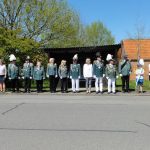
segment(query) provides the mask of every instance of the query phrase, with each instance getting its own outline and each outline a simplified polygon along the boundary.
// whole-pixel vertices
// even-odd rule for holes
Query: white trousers
[[[103,78],[101,76],[100,78],[96,77],[95,82],[95,86],[96,92],[101,91],[99,92],[103,92]]]
[[[79,91],[79,79],[72,79],[72,90],[73,92],[78,91]]]
[[[115,93],[116,91],[115,82],[117,81],[114,79],[108,79],[108,92],[110,93],[111,92]]]

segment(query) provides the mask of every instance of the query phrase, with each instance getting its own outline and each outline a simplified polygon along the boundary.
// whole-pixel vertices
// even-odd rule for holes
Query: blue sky
[[[81,20],[83,24],[87,25],[95,21],[102,21],[105,25],[112,33],[115,37],[116,39],[116,43],[118,43],[123,39],[125,39],[129,37],[128,33],[133,34],[133,36],[136,31],[136,24],[139,24],[140,26],[144,26],[145,30],[145,31],[144,35],[148,37],[150,34],[150,0],[68,0],[69,3],[72,8],[80,14]]]

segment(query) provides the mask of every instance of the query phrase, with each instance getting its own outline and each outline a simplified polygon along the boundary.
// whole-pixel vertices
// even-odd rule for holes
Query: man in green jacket
[[[109,95],[112,91],[114,95],[115,93],[116,95],[116,86],[115,88],[116,81],[117,77],[118,79],[117,73],[117,69],[113,59],[110,59],[109,62],[110,63],[106,65],[106,77],[108,81],[108,93]]]
[[[97,95],[100,91],[101,95],[103,92],[103,78],[105,75],[105,70],[104,63],[99,52],[97,53],[96,54],[97,60],[94,61],[93,66],[93,76],[95,79],[95,85],[96,93]]]
[[[78,59],[78,55],[76,55],[78,54],[74,55],[73,60],[73,64],[70,65],[70,77],[72,84],[72,89],[73,93],[76,93],[77,92],[78,94],[79,90],[79,80],[81,76],[81,69],[80,64],[77,63]]]
[[[28,55],[25,62],[23,65],[22,75],[24,75],[22,77],[24,81],[24,90],[25,94],[26,92],[30,93],[31,86],[31,82],[33,75],[33,63],[30,62],[30,58]]]
[[[130,62],[127,55],[126,54],[120,62],[119,65],[119,73],[122,79],[122,92],[124,93],[125,92],[129,92],[129,83],[130,75],[132,71],[131,63]]]

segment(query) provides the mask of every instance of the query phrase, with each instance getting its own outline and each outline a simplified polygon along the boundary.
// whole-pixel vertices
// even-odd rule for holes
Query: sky
[[[111,31],[116,40],[116,43],[119,43],[121,40],[126,39],[135,35],[137,26],[143,27],[144,31],[143,35],[146,37],[150,37],[150,0],[68,0],[69,5],[77,12],[79,13],[81,20],[81,22],[85,25],[90,25],[92,22],[99,21],[103,22],[106,27]]]

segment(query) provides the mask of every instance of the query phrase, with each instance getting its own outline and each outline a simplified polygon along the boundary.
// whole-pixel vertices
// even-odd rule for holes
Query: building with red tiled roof
[[[133,69],[133,74],[132,72],[131,78],[132,80],[135,79],[135,73],[134,73],[137,66],[137,61],[139,57],[143,59],[144,59],[145,63],[144,67],[145,71],[145,79],[148,79],[149,76],[148,75],[149,73],[148,66],[150,63],[150,39],[143,39],[141,40],[123,40],[121,46],[121,56],[124,56],[122,55],[127,54],[129,58],[131,61]]]

